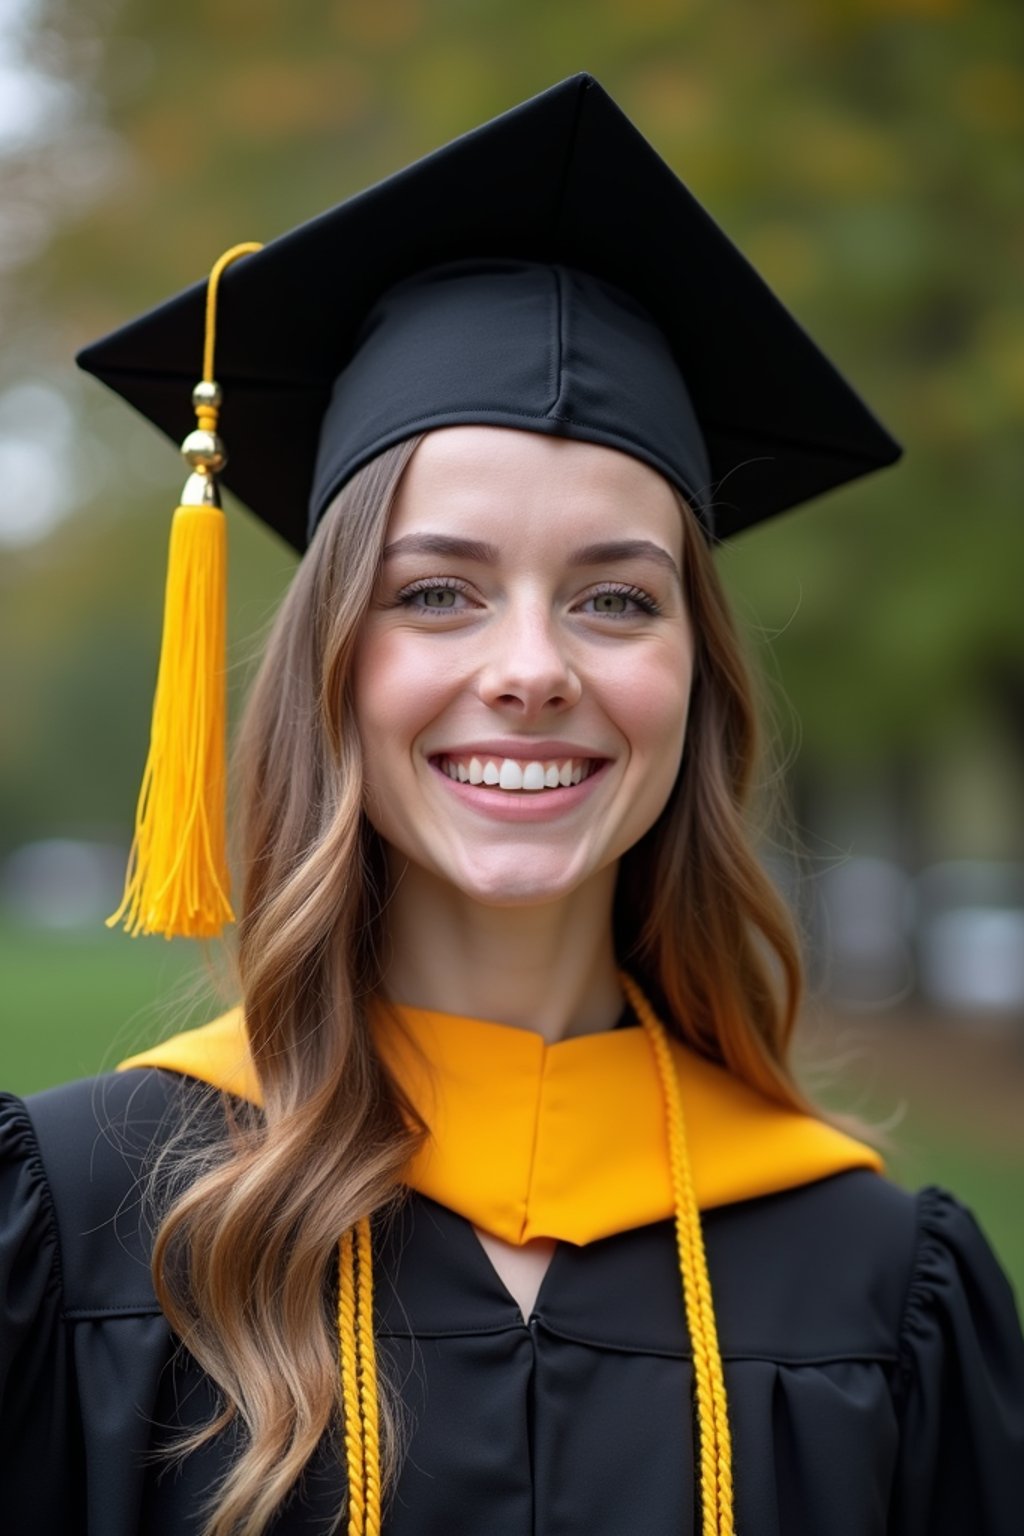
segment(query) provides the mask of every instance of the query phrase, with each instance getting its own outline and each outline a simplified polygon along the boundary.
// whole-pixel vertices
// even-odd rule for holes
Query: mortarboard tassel
[[[186,437],[180,450],[192,469],[172,521],[162,637],[148,755],[136,810],[135,828],[121,904],[107,922],[108,927],[123,921],[127,932],[192,937],[212,937],[235,918],[230,904],[226,849],[226,528],[216,478],[227,459],[217,428],[222,395],[213,370],[219,276],[233,260],[262,248],[247,242],[228,249],[212,268],[207,290],[203,377],[192,392],[198,427]]]

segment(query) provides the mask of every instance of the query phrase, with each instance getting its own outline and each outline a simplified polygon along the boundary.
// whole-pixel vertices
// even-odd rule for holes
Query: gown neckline
[[[404,1182],[507,1242],[520,1245],[540,1236],[580,1245],[675,1215],[662,1088],[645,1029],[627,1026],[548,1044],[536,1033],[498,1023],[406,1007],[378,1006],[371,1019],[375,1045],[431,1132],[403,1170]],[[851,1167],[883,1168],[878,1153],[817,1118],[772,1100],[673,1037],[668,1042],[682,1101],[695,1191],[702,1210],[794,1187]],[[259,1102],[259,1084],[250,1055],[240,1008],[201,1029],[188,1032],[125,1062],[122,1067],[156,1066],[184,1073]]]

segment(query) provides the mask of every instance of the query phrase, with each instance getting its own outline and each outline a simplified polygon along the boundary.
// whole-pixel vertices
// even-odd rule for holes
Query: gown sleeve
[[[890,1530],[899,1536],[1020,1536],[1024,1506],[1024,1344],[1011,1286],[970,1211],[947,1192],[929,1186],[918,1194],[918,1245],[901,1331],[897,1404],[901,1419],[901,1450]]]
[[[63,1320],[59,1243],[50,1193],[31,1123],[20,1099],[0,1094],[0,1529],[9,1533],[73,1533],[80,1528],[80,1506],[74,1491],[74,1469],[78,1459],[74,1442],[67,1337]]]

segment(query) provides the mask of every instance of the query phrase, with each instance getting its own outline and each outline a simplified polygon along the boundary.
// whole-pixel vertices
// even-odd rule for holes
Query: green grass
[[[151,939],[131,940],[117,932],[50,934],[17,927],[0,923],[0,997],[4,1016],[0,1036],[0,1086],[24,1094],[75,1077],[111,1068],[126,1055],[161,1036],[212,1018],[221,1007],[204,981],[204,956],[197,945]],[[973,1210],[1014,1283],[1019,1297],[1024,1297],[1024,1145],[1006,1147],[987,1136],[982,1118],[970,1135],[960,1124],[954,1132],[940,1108],[915,1092],[906,1118],[892,1135],[894,1149],[886,1156],[889,1174],[909,1189],[932,1182],[949,1189]]]
[[[198,946],[178,940],[136,939],[100,928],[97,933],[40,931],[7,923],[0,925],[0,1086],[23,1095],[69,1079],[110,1069],[123,1057],[170,1030],[180,1012],[182,1028],[203,1020],[194,1018],[189,994],[198,991],[203,962]]]
[[[1024,1155],[988,1145],[983,1136],[951,1135],[945,1122],[938,1120],[925,1104],[914,1109],[899,1140],[900,1151],[887,1157],[888,1172],[901,1184],[912,1189],[931,1183],[950,1190],[958,1199],[971,1208],[1015,1286],[1019,1305],[1024,1312]]]

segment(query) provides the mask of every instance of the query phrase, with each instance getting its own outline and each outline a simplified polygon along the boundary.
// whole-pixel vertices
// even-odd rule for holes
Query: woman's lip
[[[608,759],[601,760],[579,784],[540,791],[507,791],[453,780],[440,766],[438,761],[431,758],[430,767],[450,793],[463,805],[492,819],[508,822],[543,822],[552,820],[583,802],[602,779],[609,763]]]
[[[551,739],[541,740],[507,738],[472,744],[447,746],[431,751],[428,755],[431,761],[447,757],[458,758],[476,756],[480,757],[507,758],[519,761],[533,761],[558,758],[562,760],[569,758],[605,761],[608,755],[585,746]]]

